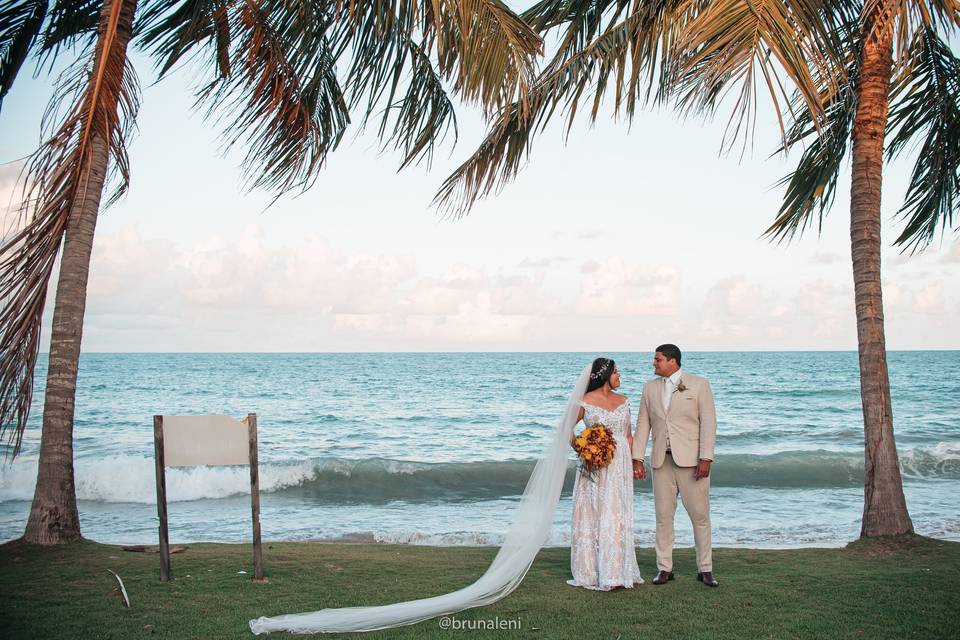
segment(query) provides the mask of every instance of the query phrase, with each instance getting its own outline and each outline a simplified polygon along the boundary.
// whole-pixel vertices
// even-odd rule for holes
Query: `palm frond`
[[[532,57],[542,44],[538,36],[499,0],[373,0],[361,3],[316,3],[279,0],[146,0],[138,28],[140,44],[154,53],[162,74],[190,53],[212,47],[215,55],[200,62],[215,73],[199,94],[198,102],[210,106],[208,114],[225,127],[224,139],[227,149],[243,139],[249,146],[243,165],[249,186],[278,190],[308,189],[327,154],[339,144],[354,108],[361,108],[361,126],[378,117],[380,139],[404,152],[401,167],[431,156],[434,147],[452,129],[456,137],[455,110],[443,82],[450,81],[454,91],[467,101],[477,101],[486,109],[495,109],[524,93],[532,67]],[[344,71],[338,75],[337,64],[345,60]]]
[[[399,72],[395,73],[386,101],[388,105],[383,111],[378,132],[379,138],[384,141],[384,146],[390,145],[402,151],[404,157],[399,169],[424,159],[429,167],[435,145],[444,139],[452,127],[455,145],[457,138],[457,126],[455,108],[443,85],[442,80],[422,46],[412,41],[407,41],[411,68],[405,93],[399,100],[395,100],[401,79]],[[372,113],[372,109],[368,109],[367,114]]]
[[[436,76],[453,83],[453,92],[466,101],[480,104],[486,113],[496,112],[517,98],[521,99],[533,77],[533,58],[542,48],[542,40],[527,24],[498,0],[373,0],[368,2],[345,5],[329,18],[331,46],[337,59],[346,50],[352,54],[345,85],[354,105],[360,95],[366,96],[367,114],[395,79],[413,42],[430,59],[435,61]],[[425,58],[416,55],[409,60],[409,65],[420,64]]]
[[[861,27],[864,34],[873,37],[880,29],[893,28],[895,50],[906,53],[912,48],[915,39],[920,31],[930,30],[945,33],[960,26],[960,3],[956,0],[865,0],[861,6]]]
[[[476,151],[447,178],[434,198],[433,204],[446,214],[456,218],[466,215],[477,200],[500,188],[518,173],[521,161],[529,155],[537,120],[529,115],[525,115],[519,102],[515,102],[509,108],[504,110]],[[541,111],[543,107],[543,93],[535,91],[529,94],[529,102],[532,110]]]
[[[266,13],[268,3],[242,0],[231,15],[230,26],[232,42],[231,73],[226,76],[219,75],[199,94],[198,103],[208,105],[208,116],[224,126],[223,139],[227,149],[243,139],[247,148],[243,168],[249,187],[271,190],[281,194],[293,189],[307,189],[313,182],[328,153],[337,147],[350,120],[347,104],[336,75],[335,62],[321,23],[313,29],[302,29],[286,12]]]
[[[924,27],[937,30],[960,27],[960,3],[956,0],[911,0],[912,10],[919,19]]]
[[[361,110],[360,126],[364,127],[380,112],[378,133],[385,146],[393,145],[404,153],[401,168],[424,159],[429,163],[434,148],[452,128],[456,142],[455,110],[443,82],[452,82],[452,92],[467,102],[478,102],[487,114],[500,109],[516,97],[522,105],[532,77],[532,58],[542,45],[539,36],[498,0],[376,1],[338,6],[337,10],[324,17],[333,58],[350,57],[342,81],[349,108]]]
[[[922,140],[904,203],[898,214],[908,222],[895,244],[913,252],[927,246],[939,232],[952,228],[954,208],[960,203],[960,61],[931,27],[918,32],[906,56],[908,60],[892,84],[891,99],[892,105],[888,122],[888,159],[897,156],[914,140]]]
[[[702,3],[691,3],[686,0],[661,0],[657,2],[586,2],[582,0],[559,2],[555,1],[541,2],[523,14],[523,18],[542,31],[562,25],[556,51],[539,78],[552,75],[565,66],[576,67],[580,72],[569,76],[569,81],[557,87],[567,105],[568,131],[580,103],[592,102],[591,119],[595,120],[605,97],[612,94],[614,116],[618,115],[622,107],[632,119],[638,103],[665,100],[667,87],[665,72],[671,65],[677,37]]]
[[[582,103],[589,105],[589,118],[595,122],[607,96],[611,96],[614,116],[623,109],[631,119],[638,104],[665,99],[667,87],[663,75],[669,67],[675,39],[693,14],[691,7],[683,0],[666,0],[653,3],[542,2],[523,15],[535,25],[547,28],[566,23],[557,50],[528,92],[527,103],[515,102],[499,114],[481,145],[443,184],[433,201],[446,214],[458,217],[466,214],[477,200],[501,188],[518,174],[523,159],[529,156],[535,135],[557,114],[563,114],[568,135]]]
[[[239,3],[234,0],[146,0],[142,5],[135,29],[140,46],[152,51],[157,60],[160,77],[164,75],[180,60],[197,46],[212,43],[216,68],[220,77],[226,77],[230,71],[230,51],[231,39],[229,10]]]
[[[814,138],[803,152],[795,170],[780,181],[777,186],[786,186],[783,202],[776,218],[763,234],[773,240],[787,241],[804,232],[813,225],[815,216],[818,232],[835,196],[838,176],[849,144],[858,103],[857,88],[861,71],[862,42],[858,17],[851,14],[840,32],[846,43],[847,57],[844,71],[829,72],[833,79],[829,80],[817,73],[813,76],[820,87],[820,97],[825,120],[821,126],[817,126],[814,115],[807,109],[801,96],[794,96],[794,111],[796,117],[779,152],[785,152],[806,140]],[[836,78],[844,79],[838,85]]]
[[[533,57],[542,51],[543,44],[539,35],[499,0],[422,0],[423,12],[427,19],[423,23],[426,39],[435,38],[439,73],[452,79],[455,93],[468,102],[479,103],[487,114],[496,113],[516,99],[522,104],[528,87],[534,76]]]
[[[521,18],[537,32],[543,34],[562,26],[564,27],[563,44],[557,52],[562,54],[565,48],[567,57],[581,49],[603,30],[604,25],[614,23],[632,6],[638,4],[633,0],[541,0],[522,13]]]
[[[786,123],[792,118],[789,85],[794,87],[818,127],[825,117],[817,77],[835,83],[829,93],[835,93],[840,85],[830,72],[842,67],[845,54],[842,40],[837,37],[837,26],[848,21],[852,3],[839,0],[716,0],[706,5],[690,23],[679,41],[680,55],[672,76],[680,107],[685,110],[712,113],[717,109],[720,99],[732,90],[738,91],[724,137],[724,146],[729,147],[743,134],[745,144],[753,131],[756,118],[758,85],[765,87],[771,101],[785,142],[787,133]]]
[[[826,121],[819,131],[814,128],[810,119],[796,125],[788,134],[788,144],[792,145],[812,135],[813,140],[803,153],[796,169],[777,184],[786,187],[783,203],[777,217],[764,234],[776,240],[789,240],[811,227],[815,216],[818,229],[822,229],[823,220],[834,199],[838,177],[848,146],[857,105],[856,93],[851,85],[836,93],[825,109]]]
[[[50,12],[46,28],[43,35],[40,53],[41,58],[52,64],[62,48],[69,47],[78,42],[85,46],[91,45],[95,39],[101,11],[103,4],[102,0],[56,0]]]
[[[435,36],[428,25],[424,28],[417,23],[427,18],[415,12],[416,5],[401,5],[398,13],[370,11],[354,15],[333,15],[329,17],[331,46],[337,59],[349,58],[343,77],[344,92],[350,110],[360,109],[360,127],[365,128],[380,112],[378,134],[385,148],[392,146],[402,151],[401,169],[424,158],[429,165],[435,145],[442,141],[451,128],[456,142],[456,120],[454,106],[443,83],[444,78],[434,63]]]
[[[581,93],[577,88],[583,86],[582,79],[590,77],[591,63],[587,56],[575,56],[559,67],[541,75],[528,93],[526,103],[515,102],[501,112],[489,128],[489,132],[476,151],[444,181],[433,202],[444,214],[459,218],[467,214],[478,199],[500,189],[517,175],[522,161],[529,156],[535,136],[566,103],[569,114],[568,122],[572,121],[573,114]]]
[[[639,104],[664,101],[670,92],[666,72],[672,66],[676,40],[686,24],[695,14],[694,8],[683,0],[666,0],[659,2],[642,4],[634,3],[630,12],[623,15],[621,3],[614,7],[608,23],[598,31],[593,20],[577,20],[586,25],[571,24],[564,35],[560,48],[541,74],[549,77],[559,71],[565,75],[565,81],[556,87],[566,105],[567,129],[569,134],[580,103],[590,104],[590,120],[595,122],[606,97],[612,99],[614,118],[623,108],[631,121]],[[587,33],[596,35],[583,45],[579,43]]]
[[[73,207],[87,199],[91,172],[90,158],[95,148],[106,146],[119,182],[107,204],[124,192],[129,180],[126,140],[132,130],[139,101],[139,93],[135,76],[116,35],[121,16],[132,22],[133,3],[122,0],[108,0],[109,11],[101,19],[97,44],[90,58],[80,60],[62,75],[53,101],[45,114],[44,127],[49,133],[46,143],[27,161],[20,213],[23,226],[1,241],[0,257],[0,435],[13,445],[12,456],[18,455],[29,414],[33,388],[33,374],[38,353],[41,321],[48,286]]]
[[[0,109],[4,98],[11,88],[18,73],[42,27],[47,9],[47,0],[0,0]]]

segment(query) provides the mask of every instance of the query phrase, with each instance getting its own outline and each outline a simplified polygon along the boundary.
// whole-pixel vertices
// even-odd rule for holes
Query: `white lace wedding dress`
[[[579,403],[584,409],[583,423],[588,427],[601,423],[612,431],[617,445],[613,461],[606,467],[595,471],[593,480],[578,471],[573,493],[573,506],[571,548],[571,570],[573,577],[568,584],[595,590],[608,590],[617,586],[630,587],[643,583],[636,557],[633,532],[633,496],[632,457],[627,437],[631,426],[629,399],[611,411],[583,402]]]

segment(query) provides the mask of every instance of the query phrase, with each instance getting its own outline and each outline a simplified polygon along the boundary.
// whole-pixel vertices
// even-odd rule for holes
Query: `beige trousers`
[[[665,571],[673,571],[672,552],[675,539],[674,523],[677,504],[677,495],[681,496],[683,505],[691,520],[693,527],[698,569],[701,572],[712,572],[712,562],[711,525],[709,511],[709,497],[710,477],[696,480],[694,476],[695,467],[680,467],[675,464],[672,455],[667,453],[661,467],[653,470],[653,483],[656,519],[656,540],[655,545],[658,569]]]

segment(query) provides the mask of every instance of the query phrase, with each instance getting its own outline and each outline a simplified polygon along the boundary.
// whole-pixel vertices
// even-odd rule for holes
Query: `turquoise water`
[[[83,354],[78,388],[75,441],[78,498],[84,536],[108,543],[150,543],[157,539],[152,429],[153,414],[259,414],[263,537],[267,539],[334,539],[441,544],[496,544],[510,522],[517,498],[582,366],[598,354],[616,358],[635,417],[643,382],[652,377],[651,354],[619,353],[365,354]],[[716,545],[773,546],[838,545],[857,537],[862,506],[863,441],[856,353],[852,352],[685,353],[684,370],[707,376],[714,386],[719,422],[712,492],[713,525]],[[909,509],[919,534],[960,539],[960,352],[893,352],[889,357],[896,433]],[[167,479],[171,540],[176,542],[250,540],[249,477],[245,467],[168,468]],[[0,539],[8,540],[23,533],[35,480],[46,361],[40,361],[36,402],[21,457],[0,468]],[[636,544],[652,546],[654,515],[649,481],[635,483]],[[573,457],[549,544],[562,545],[568,541]],[[692,543],[690,525],[681,510],[677,518],[678,543]]]

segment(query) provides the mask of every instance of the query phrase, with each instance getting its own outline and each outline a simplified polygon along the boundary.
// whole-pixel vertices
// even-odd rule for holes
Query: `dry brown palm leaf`
[[[83,202],[90,186],[94,146],[108,146],[113,174],[119,178],[108,204],[124,193],[129,180],[126,141],[132,129],[139,99],[139,89],[122,47],[116,45],[116,31],[121,12],[134,10],[126,0],[113,0],[113,6],[101,25],[101,35],[89,57],[82,59],[61,76],[57,93],[60,99],[52,103],[44,117],[44,129],[50,133],[42,147],[29,158],[25,170],[20,210],[21,226],[11,236],[3,239],[0,248],[0,433],[12,445],[11,456],[18,455],[30,411],[34,371],[38,355],[41,321],[49,283],[74,203]]]

